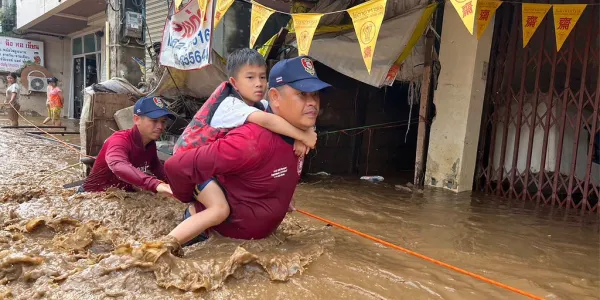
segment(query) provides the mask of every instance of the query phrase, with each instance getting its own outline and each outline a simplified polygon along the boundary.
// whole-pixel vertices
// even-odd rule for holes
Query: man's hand
[[[169,185],[165,183],[160,183],[156,188],[156,192],[163,195],[169,196],[173,196],[172,190],[171,189]]]
[[[316,145],[317,139],[317,134],[314,129],[315,128],[310,128],[304,132],[304,138],[300,141],[303,143],[308,147],[311,149],[314,149]]]
[[[294,143],[294,147],[293,149],[297,157],[305,157],[303,156],[307,155],[310,150],[311,149],[307,146],[301,141],[296,140]]]

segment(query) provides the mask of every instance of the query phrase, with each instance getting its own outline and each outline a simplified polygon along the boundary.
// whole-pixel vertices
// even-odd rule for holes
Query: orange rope
[[[20,114],[20,112],[14,107],[12,103],[8,103],[17,114],[28,123],[33,126],[37,129],[43,132],[51,137],[68,148],[78,153],[79,155],[87,157],[94,158],[94,157],[81,153],[81,151],[71,146],[67,143],[61,140],[55,136],[40,128]]]
[[[533,299],[544,299],[532,294],[487,278],[482,276],[434,259],[429,257],[404,248],[369,235],[342,225],[320,217],[299,209],[295,210],[303,214],[331,225],[345,230],[381,244],[386,246],[406,253],[425,260],[463,274],[471,277],[511,291]]]

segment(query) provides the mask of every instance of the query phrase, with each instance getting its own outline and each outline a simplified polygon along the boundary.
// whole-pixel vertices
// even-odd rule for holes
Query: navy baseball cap
[[[148,117],[152,119],[158,119],[165,116],[171,119],[175,119],[175,115],[168,111],[164,102],[158,97],[145,97],[140,99],[135,103],[134,108],[134,114],[140,116],[144,116]]]
[[[307,56],[298,56],[300,57],[282,60],[275,64],[271,70],[269,76],[269,86],[272,88],[288,85],[297,90],[310,93],[326,89],[332,86],[320,80],[317,76],[312,59]]]

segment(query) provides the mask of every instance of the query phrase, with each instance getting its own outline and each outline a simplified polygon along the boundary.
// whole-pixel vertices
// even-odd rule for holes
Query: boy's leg
[[[212,180],[206,184],[196,197],[196,201],[199,201],[206,209],[194,213],[190,212],[190,217],[186,219],[168,234],[174,236],[182,245],[200,235],[209,228],[221,224],[229,216],[230,210],[224,193],[220,186],[213,180]]]

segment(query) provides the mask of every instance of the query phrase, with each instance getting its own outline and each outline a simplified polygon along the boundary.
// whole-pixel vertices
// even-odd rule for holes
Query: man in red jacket
[[[158,157],[155,141],[159,139],[165,128],[166,120],[175,116],[165,109],[165,105],[159,97],[146,97],[137,101],[134,106],[134,126],[130,129],[116,132],[107,139],[97,157],[91,172],[82,186],[82,190],[86,192],[101,192],[111,187],[132,191],[136,188],[160,193],[173,194],[167,182],[163,166]],[[147,174],[151,172],[154,176]]]
[[[257,125],[247,123],[231,131],[224,137],[209,145],[178,153],[165,163],[165,169],[175,197],[186,203],[193,203],[196,213],[204,209],[199,200],[202,195],[203,183],[210,179],[215,180],[224,191],[230,208],[230,214],[226,221],[212,228],[223,236],[240,239],[259,239],[267,237],[277,228],[284,218],[288,210],[303,167],[303,158],[298,158],[293,151],[293,139],[272,132]],[[314,126],[319,112],[319,91],[331,86],[317,78],[311,58],[303,56],[278,62],[271,71],[269,77],[269,106],[267,111],[276,114],[301,130],[306,130]],[[173,252],[177,252],[181,245],[193,239],[199,240],[206,239],[206,234],[193,225],[199,215],[193,214],[176,227],[165,239]]]

